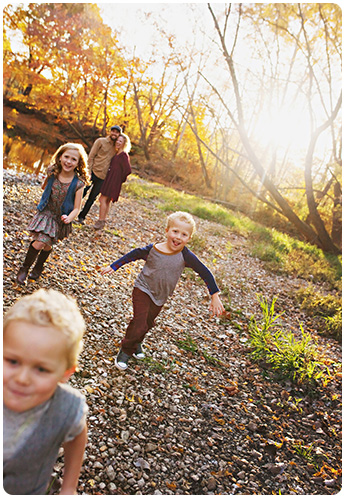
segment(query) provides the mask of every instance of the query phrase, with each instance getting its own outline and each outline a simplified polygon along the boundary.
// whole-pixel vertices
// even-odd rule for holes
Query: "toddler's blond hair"
[[[79,355],[83,346],[82,338],[85,331],[85,322],[79,310],[77,303],[72,297],[68,297],[57,291],[51,289],[49,290],[40,289],[29,295],[25,296],[21,298],[9,309],[4,318],[3,327],[4,332],[10,321],[23,321],[35,325],[53,327],[60,331],[66,337],[67,345],[67,356],[68,368],[75,366]]]
[[[169,229],[173,224],[175,219],[176,220],[177,219],[190,225],[191,227],[191,236],[193,235],[196,230],[196,225],[192,215],[186,212],[180,211],[178,211],[171,214],[167,217],[167,229]]]

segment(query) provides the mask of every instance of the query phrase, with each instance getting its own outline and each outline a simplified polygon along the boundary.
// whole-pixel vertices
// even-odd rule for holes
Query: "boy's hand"
[[[211,296],[211,302],[209,308],[212,312],[212,314],[218,316],[222,315],[225,311],[225,310],[219,297],[219,295],[220,294],[216,293]]]
[[[107,266],[107,267],[101,269],[100,273],[103,275],[105,274],[114,272],[113,268],[111,266]]]

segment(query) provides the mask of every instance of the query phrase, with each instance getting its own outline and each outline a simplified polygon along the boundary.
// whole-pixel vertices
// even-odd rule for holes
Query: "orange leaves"
[[[239,392],[238,386],[236,381],[232,381],[228,380],[229,383],[230,381],[229,385],[225,386],[224,385],[220,385],[220,387],[224,389],[229,396],[233,396]]]
[[[178,488],[177,487],[176,483],[172,482],[173,483],[166,482],[166,486],[171,490],[174,491]]]

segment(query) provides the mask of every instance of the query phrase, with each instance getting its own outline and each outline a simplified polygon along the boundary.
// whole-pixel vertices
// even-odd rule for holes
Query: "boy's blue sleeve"
[[[185,262],[185,266],[193,269],[204,281],[209,291],[210,295],[220,291],[217,285],[214,277],[210,270],[199,260],[195,254],[188,249],[189,248],[184,247],[183,251],[182,251]]]
[[[146,260],[150,251],[154,244],[150,244],[145,247],[141,248],[137,248],[129,252],[114,262],[109,266],[115,271],[119,269],[119,268],[128,263],[141,259]]]

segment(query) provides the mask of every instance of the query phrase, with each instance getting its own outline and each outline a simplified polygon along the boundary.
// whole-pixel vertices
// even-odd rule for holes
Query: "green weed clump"
[[[307,382],[318,384],[326,385],[332,377],[328,365],[330,365],[330,360],[324,360],[317,347],[313,342],[311,336],[301,328],[301,339],[297,340],[292,332],[285,332],[275,326],[280,314],[276,315],[274,310],[275,306],[276,298],[273,299],[271,305],[261,296],[258,297],[262,312],[262,318],[259,323],[253,317],[250,322],[249,329],[249,345],[251,349],[251,357],[257,361],[263,361],[269,364],[272,368],[283,376],[288,378],[300,384]]]
[[[223,363],[218,358],[214,357],[207,353],[207,351],[199,349],[197,344],[193,338],[188,334],[184,338],[176,341],[176,344],[182,349],[196,355],[200,354],[205,360],[209,364],[216,366],[221,366]]]
[[[310,315],[321,318],[322,322],[321,333],[325,335],[334,337],[338,340],[341,340],[342,334],[342,301],[340,297],[329,294],[327,295],[322,295],[314,291],[312,287],[309,287],[298,291],[297,297],[301,305],[301,308],[308,312]]]

